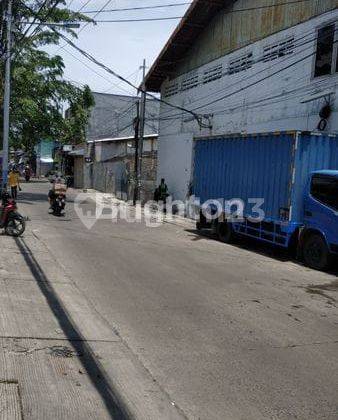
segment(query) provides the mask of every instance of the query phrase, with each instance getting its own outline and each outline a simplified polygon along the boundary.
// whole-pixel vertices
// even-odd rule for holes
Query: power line
[[[127,79],[129,79],[134,76],[136,76],[136,80],[140,71],[138,68],[137,70],[130,74],[131,75],[126,76]],[[107,93],[112,90],[112,87],[110,88],[103,92],[103,93]],[[119,87],[122,82],[119,82],[119,83],[112,85],[118,87]]]
[[[123,23],[140,22],[161,21],[181,19],[185,19],[187,16],[174,16],[170,17],[148,18],[125,19],[105,20],[95,20],[96,23]],[[239,9],[230,11],[227,13],[234,13],[251,11],[277,7],[280,6],[292,5],[307,2],[311,0],[295,0],[290,2],[279,3],[274,5],[260,6],[251,8]],[[139,10],[143,8],[131,8],[129,9],[116,9],[111,11],[135,10]],[[166,7],[164,6],[156,6],[159,7]]]
[[[248,102],[238,101],[237,104],[232,104],[224,109],[213,112],[213,115],[218,115],[226,113],[232,113],[237,110],[243,108],[249,109],[253,109],[259,106],[270,106],[281,102],[285,102],[286,100],[295,99],[299,97],[304,97],[307,91],[312,91],[316,88],[320,87],[320,85],[324,83],[322,81],[314,86],[310,86],[306,89],[307,85],[303,85],[287,92],[280,93],[275,95],[262,98],[254,101]],[[161,127],[162,131],[172,125],[172,121],[178,118],[173,118],[161,119],[160,117],[159,121],[169,121],[169,123]],[[307,77],[302,76],[299,80],[305,79]],[[151,120],[153,121],[159,120],[155,118]],[[324,87],[328,87],[325,84]]]
[[[50,0],[45,0],[42,4],[37,12],[35,17],[30,25],[23,34],[22,37],[22,39],[25,38],[29,31],[35,23],[36,21],[39,17],[39,15],[41,12],[45,7],[49,1]],[[34,34],[39,27],[39,25],[34,29],[33,34]],[[56,2],[56,4],[60,1],[58,0]]]
[[[313,30],[311,30],[303,33],[302,35],[293,46],[294,49],[301,47],[308,44],[312,44],[318,37],[312,38],[303,42],[299,43],[299,41],[306,39],[309,35],[313,33]],[[288,61],[292,56],[287,56],[281,61],[277,60],[274,65],[270,66],[270,67],[263,70],[264,71],[270,70],[273,68],[279,67],[281,63]],[[239,85],[243,83],[243,78],[235,83],[228,85],[221,89],[217,93],[230,90],[228,89],[233,87]],[[215,91],[204,96],[198,98],[190,102],[190,105],[213,96],[215,95]],[[254,60],[252,64],[256,64],[265,61],[264,55],[258,59]],[[246,80],[252,79],[262,72],[260,71],[253,74],[246,78]],[[164,114],[163,118],[171,117],[175,116],[175,114]],[[309,47],[297,52],[298,54],[304,52],[309,49]]]
[[[316,52],[312,52],[311,54],[307,55],[283,68],[278,70],[263,78],[222,97],[212,101],[211,102],[189,110],[183,107],[175,105],[161,99],[158,99],[156,96],[148,94],[150,97],[171,107],[190,114],[198,121],[201,126],[201,114],[198,114],[195,112],[203,107],[206,107],[239,93],[264,81],[300,63],[313,56]],[[70,40],[62,34],[59,35],[74,48],[76,49],[87,58],[108,72],[126,83],[131,86],[135,88],[135,87],[132,83],[116,73],[105,65],[101,63],[88,53],[84,51],[78,47]]]
[[[151,18],[144,18],[126,19],[106,20],[94,20],[94,18],[93,17],[94,23],[124,23],[139,22],[143,22],[160,21],[175,20],[184,19],[184,17],[180,16],[176,17],[175,16],[171,17],[167,17]]]
[[[293,0],[293,1],[277,3],[272,5],[258,6],[250,8],[246,8],[238,9],[230,11],[230,13],[234,13],[243,12],[254,10],[259,10],[281,6],[286,6],[291,5],[308,2],[313,0]]]
[[[40,24],[36,26],[34,30],[31,35],[26,39],[28,39],[32,38],[41,25],[42,24],[46,21],[55,8],[60,2],[62,0],[56,0],[54,4],[49,10],[45,16],[41,19],[39,15],[49,0],[46,0],[41,6],[38,11],[39,12],[33,12],[35,16],[35,17],[30,25],[21,36],[17,41],[18,46],[24,39],[25,39],[29,31],[36,21],[38,19],[40,20]],[[21,1],[19,2],[26,8],[32,12],[32,9],[30,9]],[[14,55],[15,51],[13,50],[11,57]],[[5,53],[1,54],[0,58],[4,55],[4,54]]]
[[[114,9],[104,10],[104,13],[128,11],[148,10],[172,7],[177,7],[185,5],[189,5],[192,3],[190,2],[182,2],[184,3],[168,4],[161,5],[147,6],[138,7],[120,8]],[[98,12],[94,10],[95,11],[83,11],[83,13],[88,14],[92,14]]]
[[[119,89],[125,93],[129,95],[130,95],[130,92],[121,87],[117,84],[112,83],[112,81],[108,78],[104,76],[100,73],[98,72],[86,63],[71,52],[64,47],[62,46],[60,46],[64,51],[70,55],[75,59],[81,63],[87,68],[94,73],[103,79],[111,85],[112,85]]]
[[[17,42],[19,43],[25,38],[29,31],[32,27],[36,21],[39,17],[39,15],[48,2],[50,0],[45,0],[43,4],[42,4],[37,12],[35,17],[28,27],[21,36]],[[35,32],[37,28],[35,28],[33,32],[33,33]],[[56,0],[59,1],[61,0]],[[12,54],[13,56],[13,53]]]
[[[288,65],[265,77],[246,86],[241,88],[236,91],[215,100],[214,100],[207,104],[202,105],[191,110],[189,110],[183,107],[172,104],[162,99],[158,99],[155,95],[147,94],[152,98],[169,106],[178,110],[188,113],[194,117],[199,123],[202,128],[203,125],[201,119],[201,115],[194,112],[199,109],[213,104],[243,91],[272,77],[277,74],[290,68],[296,65],[313,56],[316,52],[312,52],[311,54],[304,57],[299,60]],[[104,64],[100,62],[91,55],[85,51],[80,48],[73,42],[64,35],[56,30],[55,27],[51,29],[56,33],[62,38],[71,46],[95,64],[102,68],[109,73],[120,80],[123,81],[130,86],[136,89],[138,88],[131,83],[131,82],[117,73],[113,70],[108,67]],[[142,92],[146,93],[145,91],[141,90]]]
[[[260,99],[256,101],[251,102],[245,105],[251,108],[253,108],[263,103],[263,105],[270,105],[286,101],[285,96],[288,99],[303,97],[307,91],[312,91],[316,88],[321,86],[328,87],[322,82],[314,86],[308,86],[308,89],[304,90],[306,87],[306,85],[297,88],[291,91],[285,92],[281,94],[270,97]],[[217,115],[225,113],[229,111],[234,111],[242,107],[243,103],[242,104],[234,107],[233,106],[223,109],[217,111],[212,115]],[[275,101],[265,104],[264,103],[273,99],[277,99]],[[302,93],[294,94],[298,91]],[[331,87],[336,85],[332,84]]]
[[[71,0],[69,4],[68,3],[67,8],[69,8],[74,1],[75,0]]]
[[[76,13],[80,13],[92,0],[87,0],[85,4],[80,7],[76,12]],[[66,46],[66,44],[62,45],[64,46],[58,46],[60,47],[56,50],[55,54],[56,53]],[[88,23],[83,27],[82,27],[78,33],[80,33],[88,24]],[[68,8],[70,6],[69,4]],[[70,5],[72,2],[71,0],[71,2]]]
[[[154,95],[148,93],[139,88],[133,84],[128,80],[114,71],[104,64],[100,62],[90,54],[80,48],[73,42],[63,34],[59,32],[54,28],[51,29],[58,34],[62,38],[71,46],[95,64],[102,68],[107,72],[111,74],[115,77],[124,82],[133,88],[145,93],[152,98],[169,106],[174,108],[188,113],[192,115],[196,119],[200,122],[200,116],[191,111],[179,106],[170,103],[164,100],[158,98]]]
[[[318,52],[314,51],[313,52],[307,55],[296,61],[291,63],[285,67],[282,68],[246,86],[237,90],[212,101],[206,104],[201,105],[198,107],[191,109],[195,111],[203,107],[207,107],[213,104],[224,100],[243,91],[263,82],[276,75],[279,74],[284,71],[314,56]],[[307,51],[306,50],[306,49],[302,51],[303,52]],[[221,111],[217,112],[221,114]],[[336,44],[338,41],[335,41]]]
[[[287,66],[280,69],[260,79],[235,91],[221,97],[210,102],[206,104],[204,104],[192,109],[191,111],[194,112],[202,108],[204,108],[229,98],[230,97],[237,94],[242,92],[261,83],[266,80],[302,62],[312,57],[316,54],[316,52],[312,52],[312,53],[305,56],[295,62],[293,62]]]
[[[106,10],[103,12],[114,12],[131,11],[146,10],[164,8],[170,7],[174,7],[193,4],[191,2],[181,2],[183,3],[169,4],[149,6],[134,7],[126,8],[121,8]],[[258,6],[250,8],[244,8],[233,10],[231,10],[227,13],[234,13],[245,12],[255,10],[259,10],[277,7],[281,6],[285,6],[303,3],[307,2],[312,0],[295,0],[287,2],[283,2],[271,5],[266,5]],[[98,12],[94,10],[95,11],[85,11],[82,13],[90,14]]]
[[[112,1],[113,0],[108,0],[101,8],[99,11],[97,11],[93,18],[93,20],[109,5]],[[82,27],[78,33],[79,34],[89,25],[89,21],[87,24]],[[84,10],[82,9],[90,2],[87,2],[84,6],[80,8],[80,11]]]
[[[122,110],[118,113],[118,118],[120,118],[128,113],[128,111],[131,111],[133,107],[134,107],[136,102],[139,99],[137,98],[134,99],[132,104],[126,108]]]
[[[266,80],[302,62],[314,56],[316,52],[312,52],[312,53],[305,56],[295,62],[293,62],[287,66],[280,69],[250,84],[240,88],[235,91],[232,92],[214,100],[208,103],[204,104],[192,109],[191,111],[194,112],[202,108],[204,108],[229,98],[232,96],[242,92],[261,83]]]

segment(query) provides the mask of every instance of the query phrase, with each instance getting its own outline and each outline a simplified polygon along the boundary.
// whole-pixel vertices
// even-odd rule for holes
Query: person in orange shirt
[[[11,194],[12,198],[16,200],[17,199],[17,195],[18,189],[21,190],[20,186],[19,173],[16,169],[14,166],[9,173],[8,178],[8,182],[11,189]]]

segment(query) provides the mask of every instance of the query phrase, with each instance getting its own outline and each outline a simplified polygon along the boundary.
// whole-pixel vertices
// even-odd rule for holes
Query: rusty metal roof
[[[172,71],[179,60],[183,58],[185,53],[193,43],[196,38],[201,32],[209,21],[230,1],[228,0],[194,0],[162,51],[151,68],[146,77],[146,87],[149,92],[159,92],[163,82]]]

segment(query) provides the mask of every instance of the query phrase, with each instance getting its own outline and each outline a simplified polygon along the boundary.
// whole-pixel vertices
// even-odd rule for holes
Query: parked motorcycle
[[[8,193],[6,192],[2,194],[2,204],[0,208],[0,228],[5,230],[6,234],[10,236],[16,237],[20,236],[24,233],[25,229],[25,221],[22,215],[17,212],[17,206],[15,200],[11,199]]]

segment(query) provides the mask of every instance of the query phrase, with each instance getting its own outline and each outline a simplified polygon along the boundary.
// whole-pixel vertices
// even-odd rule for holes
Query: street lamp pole
[[[6,19],[7,27],[7,40],[6,53],[5,76],[4,94],[3,111],[3,147],[2,170],[2,187],[3,189],[7,188],[8,171],[9,151],[9,128],[10,106],[10,94],[11,86],[10,82],[11,72],[11,58],[12,24],[12,0],[8,0],[8,7]]]

